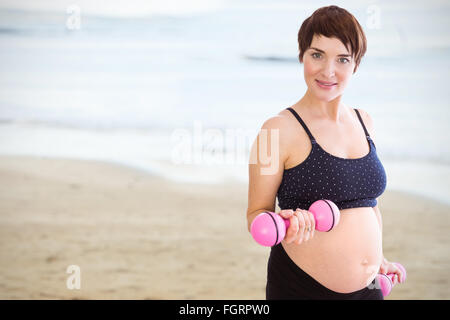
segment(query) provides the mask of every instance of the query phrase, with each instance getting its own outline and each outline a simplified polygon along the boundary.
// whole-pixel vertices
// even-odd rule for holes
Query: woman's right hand
[[[288,244],[294,242],[297,244],[301,244],[303,241],[307,241],[314,236],[315,226],[315,220],[313,214],[309,211],[297,208],[295,211],[291,209],[287,210],[281,210],[279,215],[286,219],[290,219],[290,225],[287,230],[286,235],[284,239]]]

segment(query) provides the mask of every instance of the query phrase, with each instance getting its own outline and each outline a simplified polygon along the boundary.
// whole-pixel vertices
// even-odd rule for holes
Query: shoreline
[[[229,182],[217,185],[173,182],[126,166],[96,161],[17,156],[0,156],[1,201],[0,206],[0,282],[2,286],[0,298],[9,299],[265,299],[266,266],[269,249],[255,245],[247,230],[245,215],[247,203],[247,187],[245,183]],[[401,262],[408,270],[408,281],[395,287],[388,299],[450,299],[450,292],[447,277],[450,269],[449,250],[450,206],[406,192],[387,190],[380,198],[379,204],[383,219],[383,242],[384,254],[389,260]],[[81,270],[81,290],[66,289],[68,265],[79,265]]]
[[[232,183],[247,183],[248,175],[248,150],[230,147],[229,153],[218,153],[218,159],[203,153],[199,154],[199,160],[193,149],[189,163],[175,164],[171,156],[176,147],[169,131],[161,129],[150,130],[144,129],[117,129],[104,130],[84,129],[68,127],[49,127],[36,125],[28,123],[12,123],[0,125],[0,135],[6,143],[0,144],[0,157],[4,156],[8,157],[13,156],[25,157],[70,159],[86,161],[95,161],[111,163],[166,178],[177,183],[187,183],[211,185],[220,184],[224,181]],[[389,190],[413,193],[417,196],[425,195],[450,206],[450,164],[446,163],[444,153],[443,158],[421,159],[408,152],[402,156],[411,155],[408,159],[399,159],[398,154],[386,149],[388,145],[383,148],[380,140],[379,156],[386,170],[388,186]],[[118,143],[121,147],[121,153],[116,152]],[[90,144],[85,144],[88,139]]]

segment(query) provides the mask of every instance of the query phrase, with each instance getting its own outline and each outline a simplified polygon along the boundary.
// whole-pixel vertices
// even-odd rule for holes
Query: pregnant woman
[[[317,10],[303,22],[298,34],[299,52],[299,61],[304,64],[304,77],[308,89],[299,101],[265,121],[252,148],[249,169],[249,186],[247,218],[249,231],[253,219],[260,213],[266,211],[275,212],[276,197],[281,210],[279,214],[291,221],[285,239],[278,245],[271,247],[267,270],[266,299],[384,299],[375,281],[377,273],[395,273],[394,284],[400,279],[401,272],[395,265],[384,258],[382,248],[382,220],[376,199],[384,192],[386,185],[386,174],[376,152],[373,122],[369,114],[363,110],[348,106],[341,101],[343,93],[366,51],[366,39],[360,24],[348,11],[336,6],[328,6]],[[307,210],[312,203],[320,199],[332,200],[340,210],[341,216],[339,224],[329,232],[314,232],[314,217]]]

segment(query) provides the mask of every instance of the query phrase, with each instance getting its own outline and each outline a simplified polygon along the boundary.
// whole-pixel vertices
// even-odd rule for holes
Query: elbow
[[[257,216],[263,212],[268,211],[266,210],[258,210],[246,215],[247,216],[247,228],[249,233],[251,233],[251,226],[254,220]]]
[[[255,217],[255,214],[253,213],[247,213],[247,229],[250,234],[251,232],[251,226],[253,221]]]

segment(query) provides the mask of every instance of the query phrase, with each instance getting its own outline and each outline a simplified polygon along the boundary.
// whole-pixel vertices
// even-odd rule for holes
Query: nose
[[[322,70],[323,75],[325,78],[326,79],[332,79],[335,75],[335,69],[334,62],[331,60],[330,60],[326,62],[325,63]]]

